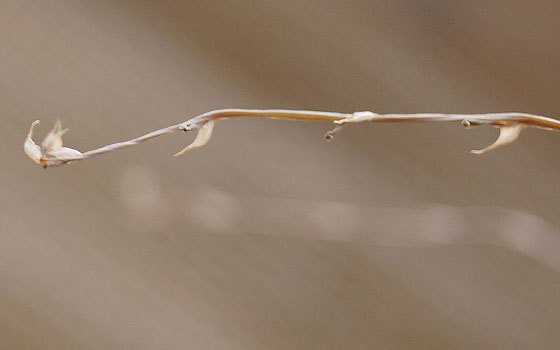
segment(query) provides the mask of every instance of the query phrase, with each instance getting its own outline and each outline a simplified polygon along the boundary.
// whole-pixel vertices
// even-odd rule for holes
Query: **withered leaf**
[[[203,146],[208,143],[211,137],[215,122],[214,120],[209,120],[203,125],[199,128],[198,133],[194,141],[189,145],[173,156],[179,156],[189,151]]]
[[[500,130],[500,134],[497,140],[492,144],[483,149],[479,150],[472,150],[471,153],[476,154],[482,154],[488,151],[495,149],[495,148],[509,144],[515,141],[518,137],[520,133],[524,126],[524,125],[517,123],[498,127]]]

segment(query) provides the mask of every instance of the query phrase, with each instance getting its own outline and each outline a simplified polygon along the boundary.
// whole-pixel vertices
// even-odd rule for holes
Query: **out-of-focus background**
[[[462,113],[520,111],[560,117],[560,4],[556,1],[522,2],[469,0],[371,1],[140,1],[43,1],[0,1],[0,128],[2,167],[0,182],[0,349],[363,349],[382,348],[440,349],[558,349],[560,345],[560,194],[558,186],[560,135],[530,128],[513,145],[476,157],[468,152],[492,143],[498,132],[490,127],[465,131],[456,124],[365,124],[348,127],[330,144],[322,138],[330,123],[243,119],[219,122],[209,145],[177,159],[170,156],[190,142],[195,135],[179,134],[68,166],[43,171],[23,155],[22,145],[31,121],[41,119],[36,138],[40,141],[58,118],[72,130],[64,136],[67,145],[85,151],[179,122],[206,111],[225,107],[314,109],[330,111],[421,112]]]

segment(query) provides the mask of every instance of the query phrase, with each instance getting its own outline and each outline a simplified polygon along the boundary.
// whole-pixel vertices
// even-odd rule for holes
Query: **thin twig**
[[[424,113],[410,114],[379,114],[368,112],[343,113],[299,110],[269,109],[221,109],[204,113],[181,123],[157,130],[131,140],[112,144],[82,153],[72,149],[62,147],[61,131],[59,123],[48,136],[49,140],[49,147],[45,146],[45,140],[40,148],[31,139],[33,128],[38,122],[33,123],[25,145],[26,152],[34,161],[47,167],[59,165],[92,157],[142,143],[160,136],[180,131],[200,130],[194,142],[175,155],[179,155],[189,150],[203,146],[210,139],[215,122],[222,119],[241,117],[250,117],[284,119],[315,120],[330,121],[336,124],[335,128],[325,134],[325,138],[329,140],[348,123],[369,122],[459,122],[467,128],[479,125],[490,125],[500,128],[500,136],[494,143],[485,149],[471,152],[479,154],[489,150],[515,141],[522,128],[529,126],[549,130],[560,130],[560,121],[555,119],[542,116],[523,113],[457,114]]]

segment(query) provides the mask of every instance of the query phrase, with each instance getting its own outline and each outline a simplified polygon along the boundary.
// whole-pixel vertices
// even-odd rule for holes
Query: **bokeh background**
[[[31,121],[41,119],[37,139],[45,135],[58,117],[71,129],[64,139],[69,146],[84,151],[176,123],[206,111],[221,108],[288,108],[342,111],[471,113],[521,111],[550,116],[560,116],[560,2],[551,0],[537,2],[464,0],[277,1],[1,0],[0,7],[0,135],[2,141],[0,187],[0,349],[362,349],[385,348],[436,349],[558,349],[560,345],[560,195],[558,184],[560,137],[555,133],[532,129],[525,131],[515,144],[477,157],[467,151],[489,145],[498,134],[494,128],[467,130],[456,124],[365,124],[348,127],[330,144],[322,139],[330,123],[242,119],[219,122],[209,146],[177,158],[170,156],[190,142],[194,135],[174,134],[139,146],[59,168],[42,170],[23,155],[22,145]]]

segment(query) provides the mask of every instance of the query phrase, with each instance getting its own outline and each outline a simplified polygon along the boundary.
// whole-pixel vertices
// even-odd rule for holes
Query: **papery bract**
[[[208,143],[212,135],[213,128],[215,123],[216,122],[211,119],[202,126],[201,126],[195,139],[190,145],[186,147],[182,150],[173,156],[178,156],[183,154],[189,151],[203,146]]]
[[[39,147],[32,139],[34,127],[39,124],[38,120],[32,123],[26,140],[24,144],[24,150],[27,156],[33,160],[36,164],[57,164],[83,158],[83,154],[77,150],[63,146],[62,135],[69,129],[62,129],[60,121],[58,119],[52,130],[47,135]]]
[[[28,135],[24,144],[24,150],[27,156],[35,162],[35,163],[40,164],[42,156],[41,148],[32,140],[33,132],[34,127],[40,123],[38,119],[31,124],[30,129]]]
[[[524,126],[524,125],[515,123],[517,124],[506,125],[504,126],[499,126],[500,132],[498,139],[492,144],[480,150],[472,150],[471,153],[476,154],[482,154],[495,148],[509,144],[515,141],[518,137],[520,133]]]

